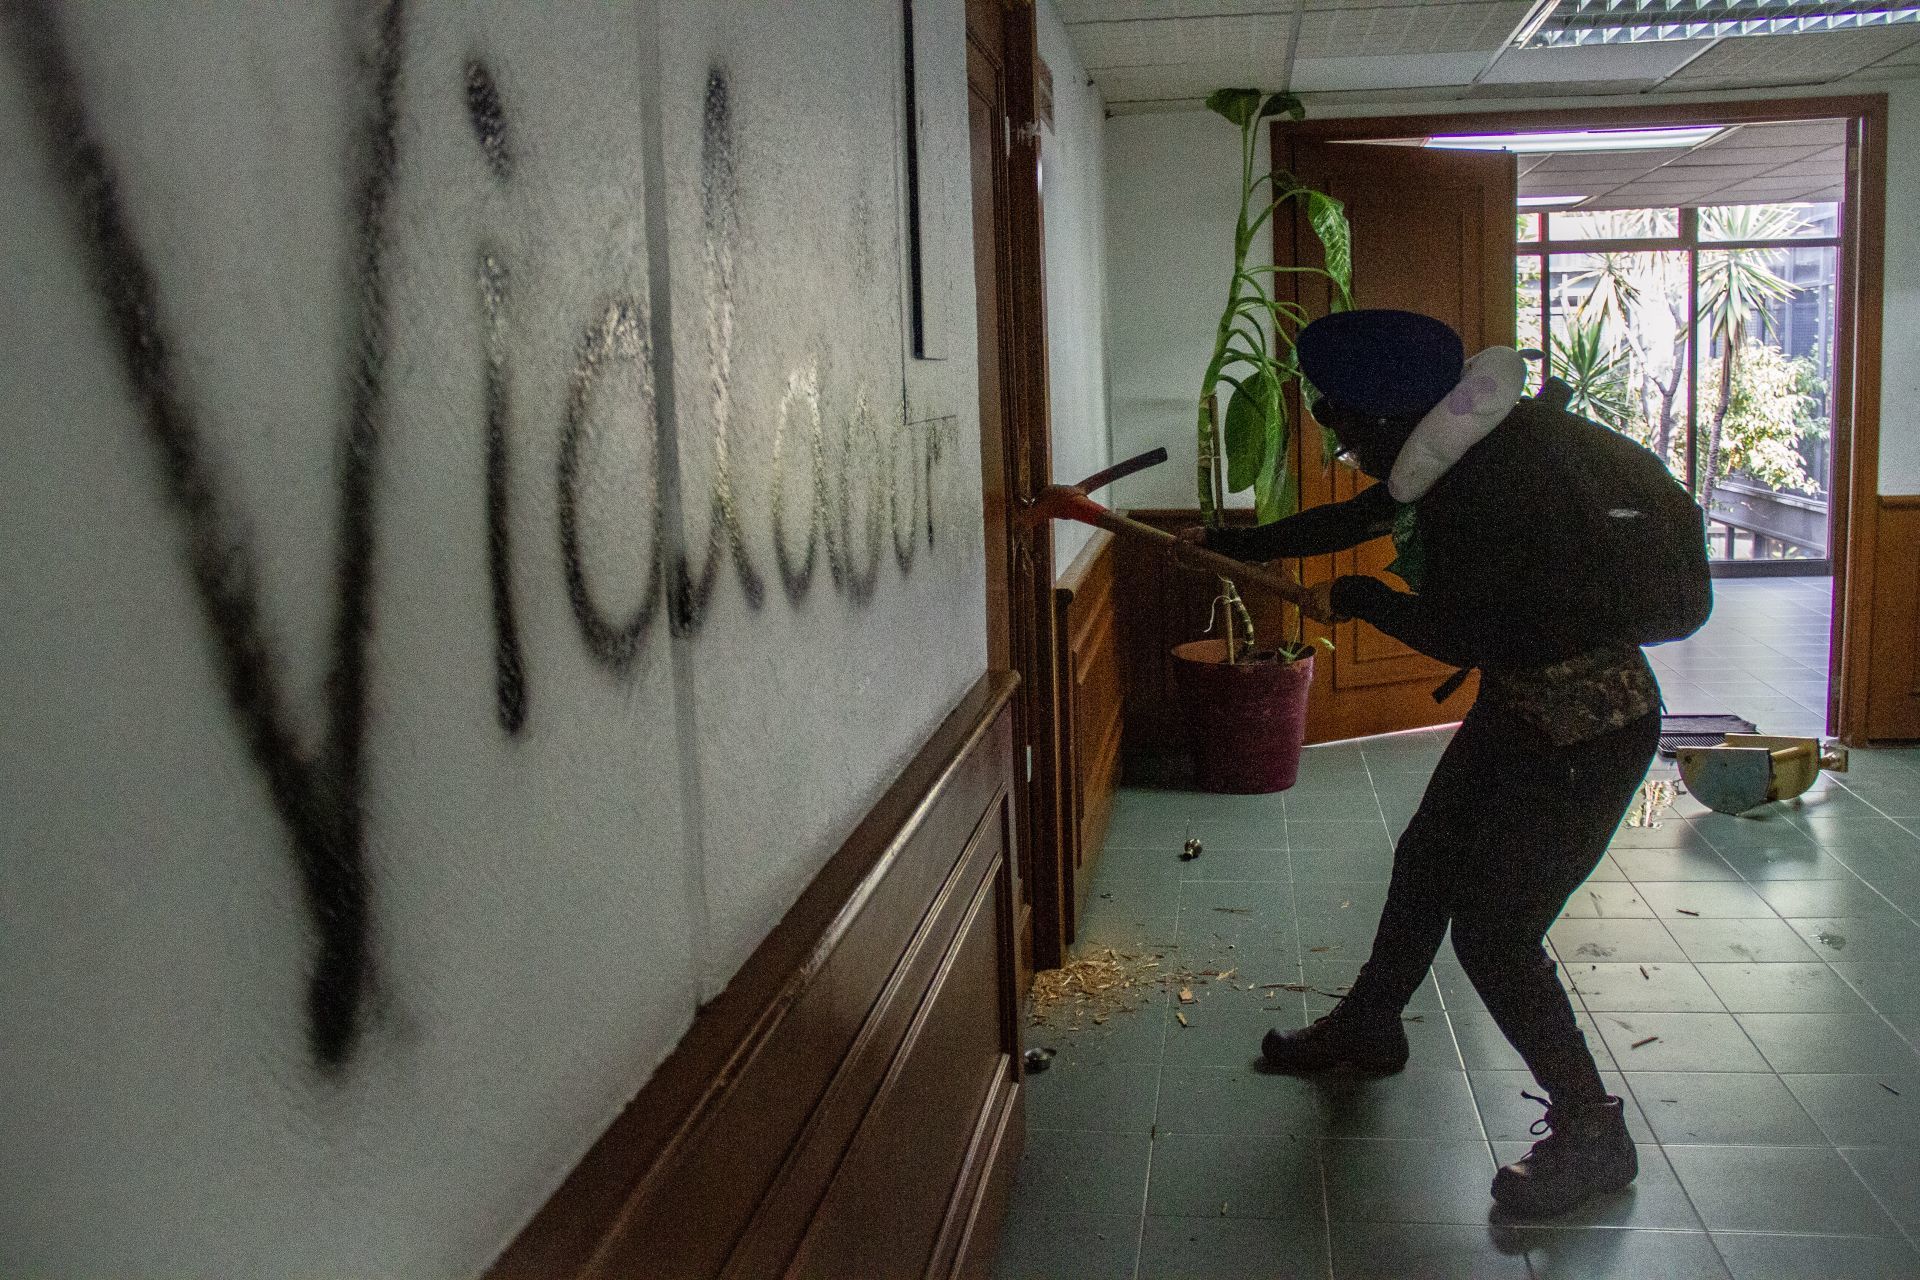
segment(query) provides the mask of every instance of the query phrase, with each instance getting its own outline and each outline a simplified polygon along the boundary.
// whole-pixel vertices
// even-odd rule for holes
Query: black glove
[[[1381,598],[1396,594],[1393,589],[1379,579],[1363,575],[1347,575],[1336,579],[1331,586],[1330,602],[1335,612],[1345,617],[1369,620]]]
[[[1261,552],[1259,530],[1254,526],[1229,526],[1220,528],[1206,527],[1202,545],[1207,549],[1234,559],[1251,562],[1262,561],[1271,558]]]

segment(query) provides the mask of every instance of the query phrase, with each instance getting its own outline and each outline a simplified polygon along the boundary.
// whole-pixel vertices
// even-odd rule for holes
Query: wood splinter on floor
[[[1638,966],[1643,978],[1650,981],[1650,974],[1645,965]]]
[[[1895,1096],[1902,1096],[1900,1091],[1883,1082],[1875,1082],[1880,1084],[1880,1087]]]
[[[1179,989],[1178,998],[1182,1004],[1190,1004],[1195,1003],[1197,998],[1191,988],[1183,986]]]
[[[1677,913],[1691,917],[1699,917],[1699,912],[1684,908],[1676,908]]]
[[[1176,1010],[1176,1018],[1182,1027],[1187,1027],[1191,1025],[1188,1020],[1184,1012]]]
[[[1652,1035],[1643,1038],[1631,1044],[1630,1048],[1637,1050],[1646,1045],[1659,1041],[1660,1037],[1656,1035]]]

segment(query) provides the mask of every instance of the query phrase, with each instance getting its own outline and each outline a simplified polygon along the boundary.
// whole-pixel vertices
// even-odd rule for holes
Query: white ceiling
[[[1322,110],[1343,104],[1681,92],[1880,81],[1920,77],[1920,24],[1795,35],[1515,49],[1511,39],[1534,5],[1529,0],[1057,0],[1076,50],[1112,110],[1118,113],[1191,108],[1214,88],[1232,84],[1294,91]]]
[[[1189,109],[1223,85],[1293,90],[1318,114],[1345,105],[1670,93],[1830,84],[1864,85],[1920,77],[1920,24],[1821,33],[1518,49],[1511,40],[1535,5],[1528,0],[1057,0],[1076,51],[1113,113]],[[1583,195],[1583,209],[1839,199],[1844,150],[1839,122],[1745,125],[1688,151],[1522,156],[1521,195]]]

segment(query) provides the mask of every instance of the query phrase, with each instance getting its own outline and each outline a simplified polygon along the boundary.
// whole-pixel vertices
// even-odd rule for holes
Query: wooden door
[[[1344,200],[1353,229],[1354,297],[1360,307],[1412,310],[1443,319],[1461,332],[1468,353],[1515,342],[1514,268],[1517,167],[1512,154],[1429,150],[1413,147],[1322,142],[1294,138],[1277,129],[1274,150],[1304,182]],[[1477,682],[1470,680],[1443,704],[1430,695],[1452,670],[1359,622],[1333,628],[1334,650],[1319,654],[1309,709],[1309,743],[1457,722],[1471,703]],[[1320,428],[1308,419],[1296,445],[1302,507],[1349,499],[1373,482],[1351,466],[1324,464]],[[1301,575],[1308,584],[1347,574],[1370,574],[1403,585],[1385,572],[1395,553],[1390,540],[1381,539],[1343,553],[1301,561]],[[1319,264],[1319,244],[1303,219],[1275,227],[1275,262]],[[1299,297],[1316,316],[1329,307],[1326,286],[1295,275]]]
[[[970,154],[976,296],[983,508],[986,550],[986,624],[989,667],[1018,673],[1022,682],[1015,700],[1017,870],[1016,935],[1020,943],[1020,989],[1024,991],[1032,970],[1060,964],[1071,918],[1061,863],[1059,718],[1055,700],[1053,573],[1050,527],[1027,522],[1021,513],[1050,478],[1050,438],[1047,432],[1043,295],[1036,133],[1020,123],[1031,119],[1036,55],[1032,6],[993,0],[969,0],[967,7]]]

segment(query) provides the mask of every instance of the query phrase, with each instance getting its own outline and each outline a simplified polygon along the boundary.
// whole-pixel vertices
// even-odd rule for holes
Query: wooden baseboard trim
[[[996,1176],[968,1157],[991,1108],[1018,1096],[1019,1042],[1012,974],[1011,675],[986,675],[945,721],[718,998],[702,1009],[687,1035],[492,1268],[493,1277],[752,1277],[842,1269],[835,1251],[882,1230],[904,1274],[951,1266],[933,1251],[949,1246],[954,1198]],[[905,1170],[877,1197],[870,1172],[894,1144],[921,1141],[954,1154],[947,1167]]]

